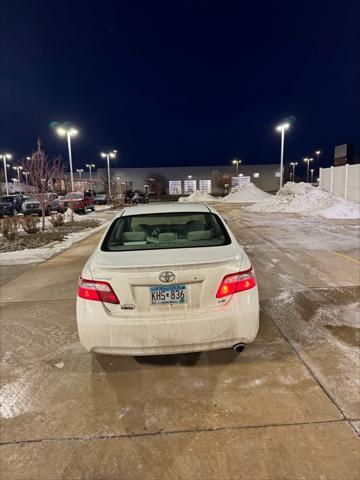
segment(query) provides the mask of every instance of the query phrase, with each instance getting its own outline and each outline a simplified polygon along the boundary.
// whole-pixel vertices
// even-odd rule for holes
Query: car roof
[[[197,213],[207,213],[212,212],[215,210],[204,203],[180,203],[172,202],[170,203],[160,203],[148,204],[136,205],[128,207],[125,207],[123,211],[118,216],[128,216],[148,214],[169,213],[184,213],[188,212]]]

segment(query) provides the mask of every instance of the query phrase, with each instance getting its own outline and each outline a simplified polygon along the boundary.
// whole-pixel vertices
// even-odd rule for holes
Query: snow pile
[[[191,194],[187,197],[180,197],[177,202],[184,203],[205,202],[212,202],[216,200],[214,197],[207,193],[197,190]]]
[[[342,219],[340,218],[356,219],[360,219],[360,205],[356,203],[344,200],[340,198],[336,198],[336,200],[332,205],[327,208],[322,209],[320,212],[313,213],[326,218],[334,218]]]
[[[0,263],[3,265],[22,264],[37,263],[45,261],[54,255],[69,248],[74,244],[99,231],[106,228],[110,223],[109,221],[99,226],[92,228],[87,228],[78,232],[71,233],[65,237],[63,241],[56,242],[50,247],[47,246],[36,248],[0,253]]]
[[[248,183],[241,186],[238,186],[233,189],[233,191],[222,199],[223,202],[236,203],[250,203],[259,202],[266,199],[271,198],[272,196],[259,188],[252,183]]]
[[[302,182],[300,183],[288,182],[276,195],[261,201],[254,205],[247,207],[246,210],[252,212],[271,212],[294,213],[301,213],[329,218],[351,218],[355,219],[360,218],[360,205],[331,195],[317,187]]]
[[[87,220],[86,215],[79,215],[74,212],[73,212],[71,208],[67,208],[67,209],[64,214],[64,221],[65,223],[73,221],[77,221],[81,222],[82,221]]]

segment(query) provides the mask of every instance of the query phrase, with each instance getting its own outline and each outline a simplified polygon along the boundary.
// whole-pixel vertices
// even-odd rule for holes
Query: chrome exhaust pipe
[[[233,350],[236,352],[241,353],[245,348],[245,344],[241,343],[240,343],[233,345]]]

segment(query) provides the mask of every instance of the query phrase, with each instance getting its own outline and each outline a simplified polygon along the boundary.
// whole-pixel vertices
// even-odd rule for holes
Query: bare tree
[[[45,230],[45,212],[46,206],[45,197],[45,193],[50,190],[54,190],[55,183],[63,175],[63,167],[61,157],[56,157],[49,159],[46,155],[41,143],[40,139],[38,139],[37,150],[31,155],[30,159],[25,159],[23,162],[24,169],[29,172],[28,176],[36,195],[40,202],[42,213],[42,230]]]

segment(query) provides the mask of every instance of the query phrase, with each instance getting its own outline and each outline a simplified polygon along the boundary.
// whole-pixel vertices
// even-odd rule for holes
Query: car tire
[[[14,217],[16,217],[18,213],[16,209],[14,209],[12,215]]]

